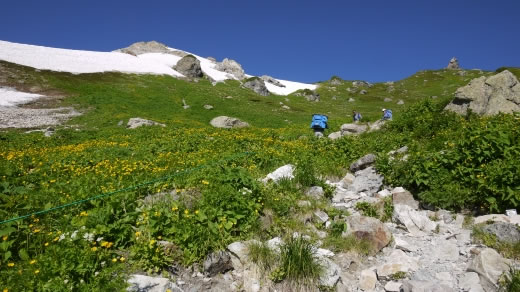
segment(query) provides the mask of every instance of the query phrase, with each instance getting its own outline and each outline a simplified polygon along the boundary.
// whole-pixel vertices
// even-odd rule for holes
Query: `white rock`
[[[484,290],[480,284],[480,280],[478,274],[474,272],[467,272],[458,280],[459,288],[464,291],[475,292],[484,292]]]
[[[373,270],[367,269],[361,272],[359,283],[359,288],[360,288],[365,291],[371,291],[374,289],[377,282],[377,278],[376,274]]]
[[[271,238],[268,242],[267,240],[267,244],[269,247],[270,248],[277,251],[280,251],[280,247],[283,243],[283,241],[280,237],[276,237],[272,239]]]
[[[379,196],[384,198],[385,197],[392,195],[392,194],[389,190],[385,189],[382,190],[377,193]]]
[[[386,278],[389,276],[398,272],[403,272],[408,273],[408,272],[417,270],[419,267],[419,259],[415,258],[409,256],[401,250],[395,250],[387,257],[387,262],[377,267],[377,274],[379,278]]]
[[[137,291],[158,292],[163,292],[169,289],[172,290],[177,289],[181,289],[175,284],[170,282],[169,279],[160,277],[151,277],[143,275],[134,274],[129,278],[128,282],[131,286],[127,288],[127,291],[132,291],[139,292]]]
[[[333,287],[336,285],[340,278],[340,272],[341,270],[338,265],[329,259],[327,258],[321,258],[322,265],[324,268],[324,272],[322,276],[320,278],[320,285],[327,287]]]
[[[486,248],[477,255],[475,257],[470,264],[467,269],[468,272],[475,272],[479,274],[481,282],[481,284],[486,291],[491,291],[497,288],[497,283],[499,278],[505,271],[509,270],[509,261],[505,259],[493,249],[489,248]]]
[[[319,247],[316,251],[316,255],[319,257],[333,257],[335,255],[334,252],[331,251],[326,249],[320,248]]]
[[[408,252],[412,252],[416,250],[416,247],[415,247],[411,245],[405,240],[402,237],[394,236],[395,248],[398,249]]]
[[[403,284],[399,282],[389,281],[384,287],[385,291],[390,292],[399,292],[402,285]]]
[[[273,172],[268,174],[262,181],[262,182],[267,183],[267,182],[273,180],[271,181],[277,182],[282,179],[293,179],[294,177],[293,173],[294,171],[294,166],[289,164],[281,167],[277,169]]]
[[[324,223],[328,221],[329,220],[329,216],[324,212],[320,210],[318,210],[314,212],[314,214],[321,223]]]

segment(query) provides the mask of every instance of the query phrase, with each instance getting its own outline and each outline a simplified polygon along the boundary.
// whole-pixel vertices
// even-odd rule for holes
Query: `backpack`
[[[391,119],[392,117],[392,110],[388,109],[386,111],[385,109],[384,116],[382,116],[386,119]]]
[[[313,129],[324,129],[328,128],[327,121],[328,123],[328,117],[324,115],[316,114],[314,114],[312,118],[311,125],[309,126]]]
[[[360,113],[356,113],[354,117],[355,122],[356,121],[360,121],[362,119],[362,115]]]

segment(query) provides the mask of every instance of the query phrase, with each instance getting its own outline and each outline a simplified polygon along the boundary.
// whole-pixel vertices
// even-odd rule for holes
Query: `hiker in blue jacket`
[[[328,126],[328,117],[325,115],[318,114],[314,114],[312,118],[311,124],[310,126],[314,131],[315,136],[319,138],[323,137],[324,135],[323,133]]]
[[[381,120],[392,120],[392,110],[388,109],[382,109],[383,115],[383,116]]]
[[[356,111],[353,111],[353,120],[354,122],[358,122],[360,121],[362,117],[360,113]]]

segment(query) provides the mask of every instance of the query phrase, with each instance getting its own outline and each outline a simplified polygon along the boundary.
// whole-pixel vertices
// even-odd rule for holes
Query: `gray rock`
[[[397,187],[392,190],[392,201],[394,205],[406,205],[410,207],[415,210],[419,210],[419,202],[416,201],[413,196],[410,192],[401,187]]]
[[[211,120],[210,123],[213,127],[220,128],[229,128],[227,129],[234,128],[240,128],[247,127],[250,125],[246,122],[244,122],[236,118],[224,116],[220,116]]]
[[[346,218],[347,228],[346,235],[353,235],[359,239],[366,240],[371,243],[374,248],[376,252],[387,246],[391,239],[392,235],[386,226],[382,222],[375,218],[362,216],[350,216]]]
[[[263,81],[274,85],[280,87],[285,88],[286,86],[284,85],[279,81],[270,76],[266,75],[264,75],[260,77]]]
[[[377,271],[378,279],[387,279],[391,276],[399,272],[408,273],[416,270],[420,267],[418,258],[411,257],[401,250],[393,250],[391,254],[386,257],[386,262],[382,264],[377,267]]]
[[[423,281],[409,280],[405,280],[401,289],[402,292],[455,292],[455,290],[451,287],[441,284],[433,282]]]
[[[375,169],[371,167],[368,167],[355,173],[355,178],[353,182],[347,189],[358,193],[361,192],[366,192],[370,194],[373,194],[378,192],[382,185],[383,180],[382,176],[376,173]]]
[[[205,104],[207,105],[202,106],[205,108],[203,109],[210,110],[214,108],[212,105],[211,105]]]
[[[362,271],[361,272],[361,273],[359,281],[359,288],[365,291],[369,291],[374,290],[377,282],[377,276],[375,272],[371,269],[367,269]]]
[[[368,93],[366,89],[365,91],[364,89],[360,91],[359,94],[364,95]]]
[[[161,43],[154,41],[148,42],[138,42],[131,45],[129,47],[116,50],[115,52],[119,52],[129,54],[135,56],[142,54],[149,53],[163,53],[170,54],[178,56],[183,57],[187,55],[187,53],[180,51],[174,51],[170,50],[167,46]]]
[[[367,167],[371,165],[375,162],[377,157],[374,154],[370,153],[360,158],[356,161],[351,164],[349,168],[349,169],[351,172],[355,172],[366,168]]]
[[[311,202],[305,200],[301,200],[297,202],[297,205],[300,207],[310,207],[312,205]]]
[[[309,92],[306,92],[304,96],[307,101],[315,102],[319,102],[320,100],[320,95],[317,93],[313,91]]]
[[[283,104],[282,109],[289,110],[290,110],[290,107],[286,105],[284,105]]]
[[[389,283],[388,281],[384,287],[385,291],[390,292],[400,292],[401,286],[402,288],[402,283],[398,282],[390,281]]]
[[[460,67],[458,61],[456,57],[453,57],[450,61],[447,67],[445,68],[448,69],[452,70],[456,70],[460,69]]]
[[[347,173],[342,179],[340,182],[342,187],[346,189],[351,185],[352,185],[355,179],[355,176],[351,173]]]
[[[237,270],[242,269],[244,265],[247,261],[248,259],[247,255],[249,250],[249,245],[253,243],[253,242],[258,243],[260,243],[256,241],[252,241],[248,242],[236,242],[232,243],[227,246],[227,250],[229,251],[231,257],[231,261],[233,269]]]
[[[180,59],[175,66],[174,69],[185,76],[189,78],[199,78],[203,76],[203,73],[201,67],[200,62],[195,56],[191,55],[187,55]]]
[[[263,96],[268,96],[269,92],[263,80],[257,77],[255,77],[248,79],[243,85],[244,87],[252,90],[256,93]]]
[[[401,99],[396,103],[399,105],[403,105],[404,103],[405,102]]]
[[[233,60],[226,58],[223,61],[216,64],[215,69],[224,72],[228,73],[234,76],[236,79],[241,80],[245,79],[245,75],[244,71],[239,63],[234,60]]]
[[[497,283],[500,277],[503,273],[509,269],[509,261],[505,259],[493,249],[489,248],[485,248],[473,259],[467,269],[468,272],[475,272],[479,274],[480,279],[480,283],[486,292],[495,291],[498,287]]]
[[[328,138],[332,140],[338,139],[342,137],[341,132],[342,131],[336,131],[338,132],[334,132],[328,135]]]
[[[445,110],[453,111],[459,114],[466,115],[469,110],[480,115],[486,116],[495,115],[501,112],[507,114],[515,112],[520,112],[520,84],[517,78],[506,69],[505,71],[489,77],[484,76],[474,79],[467,85],[458,89],[455,94],[455,99],[445,107]]]
[[[341,134],[342,136],[347,135],[356,134],[360,134],[364,132],[368,129],[367,125],[356,123],[350,123],[348,124],[343,124],[340,129],[341,129]]]
[[[474,292],[484,292],[484,290],[480,284],[480,280],[478,274],[474,272],[467,272],[460,278],[459,279],[458,284],[459,288],[463,290],[463,291]]]
[[[329,219],[329,218],[328,214],[320,210],[318,210],[314,212],[314,215],[320,223],[324,223],[328,221]]]
[[[329,259],[325,257],[321,258],[320,257],[321,264],[324,269],[324,271],[319,280],[320,284],[322,286],[331,288],[335,286],[338,282],[340,278],[340,274],[341,270],[339,266],[336,263]]]
[[[501,222],[495,222],[497,223],[490,224],[483,227],[482,230],[486,233],[495,235],[498,240],[501,241],[512,243],[520,242],[520,227],[513,224]]]
[[[320,199],[323,198],[324,194],[324,191],[322,187],[318,186],[314,186],[310,188],[305,192],[306,195],[316,199]]]
[[[339,78],[331,78],[330,83],[331,85],[336,86],[340,85],[342,84],[342,80]]]
[[[169,289],[173,292],[183,292],[177,285],[173,283],[167,278],[157,277],[153,277],[142,275],[135,274],[130,276],[128,280],[129,288],[128,286],[127,291],[138,292],[163,292]]]
[[[349,97],[348,102],[355,102],[355,99],[354,98],[350,98]]]
[[[412,236],[421,237],[431,232],[436,229],[437,225],[432,221],[428,217],[424,212],[414,210],[414,209],[407,205],[402,205],[394,205],[394,210],[393,217],[394,221],[405,226],[408,231]]]
[[[384,98],[384,102],[390,102],[394,99],[391,98]]]
[[[154,126],[156,125],[164,127],[167,125],[149,120],[143,119],[138,117],[136,118],[132,118],[128,120],[127,127],[129,129],[134,129],[143,126]]]
[[[204,262],[204,271],[208,276],[212,277],[220,273],[224,273],[228,271],[233,269],[233,265],[229,253],[225,251],[219,251],[211,254],[207,256],[206,260]]]

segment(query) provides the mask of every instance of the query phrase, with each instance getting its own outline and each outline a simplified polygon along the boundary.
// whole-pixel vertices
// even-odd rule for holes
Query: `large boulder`
[[[471,262],[467,269],[468,272],[475,272],[479,275],[480,279],[480,283],[486,292],[492,291],[496,291],[498,287],[497,283],[500,277],[505,271],[509,270],[509,261],[505,259],[493,249],[489,248],[486,248],[479,253]]]
[[[236,79],[241,80],[245,79],[245,75],[244,71],[239,63],[234,60],[226,58],[223,61],[216,64],[215,69],[224,72],[228,73],[234,76]]]
[[[351,123],[347,124],[343,124],[340,129],[341,129],[341,135],[343,136],[345,135],[360,134],[364,132],[368,129],[367,125],[356,123]]]
[[[404,281],[400,291],[405,292],[453,292],[456,291],[452,288],[446,285],[437,282],[421,281],[411,280],[407,280],[405,281]]]
[[[391,232],[388,229],[381,221],[375,218],[362,216],[350,216],[346,219],[347,227],[347,232],[346,234],[350,235],[351,234],[357,238],[362,240],[366,240],[371,243],[375,251],[377,252],[390,243],[392,236]]]
[[[115,50],[115,52],[119,52],[129,54],[135,56],[142,54],[149,53],[162,53],[175,55],[181,57],[188,55],[188,54],[182,51],[172,50],[165,45],[156,41],[151,41],[147,42],[138,42],[133,44],[126,48]]]
[[[253,90],[256,93],[263,96],[268,96],[269,92],[265,84],[264,80],[261,79],[257,77],[254,77],[247,80],[246,81],[243,85],[243,87]]]
[[[418,211],[408,205],[404,205],[398,204],[399,205],[394,205],[393,220],[398,223],[405,226],[411,236],[422,237],[429,233],[433,232],[436,229],[437,225],[436,223],[430,220],[425,211]]]
[[[134,129],[143,126],[154,126],[156,125],[164,127],[167,125],[149,120],[143,119],[138,117],[136,118],[130,118],[127,124],[127,128],[130,129]]]
[[[496,222],[491,224],[490,224],[483,227],[482,230],[486,233],[495,235],[498,240],[500,241],[512,243],[520,242],[520,227],[513,224],[501,222]]]
[[[352,183],[348,188],[348,190],[353,191],[357,193],[361,192],[365,192],[369,194],[373,194],[378,192],[382,185],[383,181],[383,177],[377,173],[373,167],[368,167],[355,173],[355,178]]]
[[[260,77],[263,81],[274,85],[280,87],[285,88],[286,86],[284,85],[279,81],[270,76],[266,75],[264,75]]]
[[[187,55],[180,59],[177,63],[174,69],[185,76],[189,78],[198,78],[203,76],[203,73],[201,67],[200,62],[195,56],[191,55]]]
[[[403,273],[407,273],[418,270],[420,266],[420,262],[418,257],[411,257],[401,250],[397,249],[392,251],[392,253],[386,257],[387,261],[378,266],[377,267],[377,274],[379,279],[389,279],[393,275],[400,272]]]
[[[177,292],[182,290],[175,284],[171,282],[168,278],[144,276],[144,275],[135,274],[130,276],[128,280],[129,288],[128,286],[127,291],[136,292],[146,291],[147,292],[163,292],[168,290]]]
[[[213,127],[220,128],[229,128],[227,129],[234,128],[240,128],[247,127],[250,125],[246,122],[244,122],[237,118],[230,117],[224,116],[220,116],[211,120],[210,123]]]
[[[459,114],[466,115],[469,110],[480,115],[495,115],[501,112],[506,113],[520,112],[520,84],[517,78],[506,69],[505,71],[489,77],[484,76],[474,79],[467,85],[458,89],[455,94],[455,99],[445,107],[445,110],[453,111]]]
[[[450,61],[447,67],[445,68],[451,70],[455,70],[460,69],[458,61],[459,60],[455,57],[453,57]]]
[[[293,165],[289,164],[281,167],[270,173],[263,179],[261,180],[265,183],[272,181],[277,182],[282,179],[293,179],[294,177],[293,173],[295,168]]]

